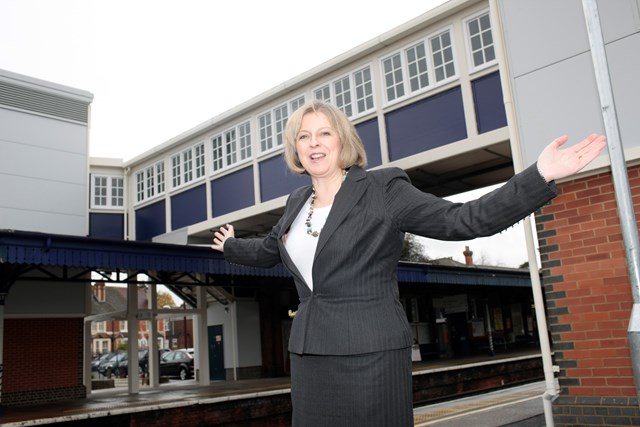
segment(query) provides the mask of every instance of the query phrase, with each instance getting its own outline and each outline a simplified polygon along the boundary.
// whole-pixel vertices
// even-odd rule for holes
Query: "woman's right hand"
[[[214,233],[213,244],[211,247],[212,249],[224,252],[224,244],[227,239],[235,237],[234,233],[234,229],[232,225],[226,224],[226,226],[222,226],[219,230]]]

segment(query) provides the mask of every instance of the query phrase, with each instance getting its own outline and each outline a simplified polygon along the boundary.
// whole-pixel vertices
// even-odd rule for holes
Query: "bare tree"
[[[405,238],[403,243],[403,247],[400,259],[403,261],[418,262],[425,262],[429,260],[429,259],[425,253],[425,249],[423,244],[417,240],[415,235],[406,233]]]

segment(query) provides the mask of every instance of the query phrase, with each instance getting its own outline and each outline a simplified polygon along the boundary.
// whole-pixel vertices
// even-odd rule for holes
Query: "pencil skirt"
[[[291,393],[293,409],[292,426],[297,427],[356,427],[360,426],[375,427],[405,427],[413,426],[411,348],[402,349],[355,355],[336,356],[330,355],[306,355],[291,354]]]

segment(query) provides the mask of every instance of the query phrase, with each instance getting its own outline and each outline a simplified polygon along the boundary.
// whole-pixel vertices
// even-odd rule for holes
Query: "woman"
[[[553,180],[575,173],[596,157],[605,145],[603,136],[592,135],[572,148],[559,150],[567,137],[556,138],[541,154],[537,163],[514,177],[498,190],[465,204],[452,203],[420,191],[411,185],[407,176],[401,169],[389,168],[367,172],[364,147],[353,125],[338,108],[319,101],[311,101],[292,114],[285,129],[285,159],[292,172],[310,174],[312,185],[298,189],[290,195],[283,215],[267,236],[261,239],[235,239],[232,225],[227,225],[215,233],[213,248],[222,251],[229,262],[269,268],[281,261],[292,274],[300,301],[292,327],[289,343],[294,426],[412,426],[411,334],[405,313],[399,301],[396,272],[405,232],[442,240],[466,240],[494,234],[510,226],[548,202],[556,194]]]

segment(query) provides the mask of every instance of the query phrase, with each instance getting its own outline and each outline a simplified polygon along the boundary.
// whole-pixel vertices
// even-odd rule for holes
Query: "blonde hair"
[[[309,113],[321,113],[326,116],[332,128],[336,131],[341,142],[341,150],[339,159],[341,168],[347,169],[354,165],[364,168],[367,163],[367,158],[364,146],[354,126],[345,114],[339,109],[333,105],[319,100],[313,100],[308,102],[292,113],[287,122],[284,133],[285,140],[284,151],[285,161],[288,167],[293,173],[302,174],[307,174],[298,157],[296,149],[296,140],[304,116]]]

